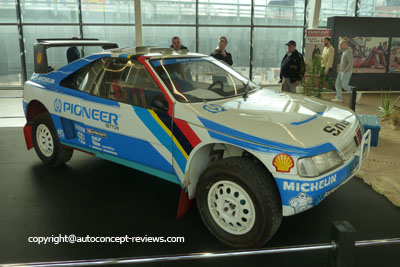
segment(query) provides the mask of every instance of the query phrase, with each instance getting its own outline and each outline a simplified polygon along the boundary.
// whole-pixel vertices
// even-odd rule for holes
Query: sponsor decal
[[[55,83],[55,80],[47,77],[40,76],[36,79],[38,80],[46,83],[53,84]]]
[[[66,113],[78,117],[86,118],[91,120],[103,122],[107,128],[111,128],[117,130],[119,129],[118,124],[118,115],[114,113],[93,108],[86,107],[82,105],[64,101],[64,102],[57,98],[54,101],[54,106],[55,112],[62,113]]]
[[[335,123],[333,126],[329,125],[325,127],[324,128],[323,130],[328,133],[330,133],[334,136],[338,136],[350,123],[344,120],[338,123]]]
[[[62,138],[65,138],[65,135],[63,129],[58,128],[57,131],[58,136]]]
[[[85,128],[77,124],[75,124],[75,126],[78,131],[85,132]]]
[[[93,129],[87,128],[87,133],[89,134],[98,136],[103,138],[107,138],[107,134],[103,132],[98,131]]]
[[[54,105],[55,112],[61,113],[62,105],[61,100],[57,98],[56,100],[55,98]]]
[[[36,58],[36,60],[37,64],[41,64],[43,57],[42,52],[38,52]]]
[[[312,192],[316,191],[321,190],[330,185],[336,183],[337,179],[337,174],[334,174],[330,176],[321,180],[314,182],[292,182],[284,181],[283,184],[283,190],[287,191],[308,192]]]
[[[101,146],[100,141],[102,140],[101,137],[93,136],[91,138],[93,146],[101,147],[99,146]]]
[[[83,144],[86,144],[85,135],[83,132],[79,131],[78,130],[77,134],[79,142]]]
[[[211,113],[217,113],[226,111],[226,110],[223,106],[215,104],[207,104],[203,106],[203,109]]]
[[[289,155],[285,153],[282,153],[275,156],[272,163],[274,167],[275,167],[277,172],[280,172],[289,173],[292,167],[293,168],[294,166],[294,162],[293,158]]]
[[[298,213],[303,211],[307,209],[312,207],[313,198],[305,193],[304,192],[300,192],[296,197],[291,198],[289,202],[291,208],[292,207],[295,211],[295,213]]]

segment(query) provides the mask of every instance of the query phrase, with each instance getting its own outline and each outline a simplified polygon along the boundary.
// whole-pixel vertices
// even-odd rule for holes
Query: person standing
[[[225,62],[229,65],[232,66],[233,64],[232,55],[226,51],[226,47],[228,43],[227,38],[223,36],[219,38],[219,43],[215,50],[209,55],[217,59]]]
[[[337,76],[335,85],[336,89],[336,97],[330,101],[337,102],[342,102],[342,88],[351,93],[351,88],[349,84],[350,79],[352,74],[354,61],[353,55],[353,51],[346,40],[342,40],[340,44],[340,49],[342,52],[340,63],[340,68]],[[361,93],[357,92],[356,102],[359,102],[361,98]]]
[[[81,56],[80,52],[78,48],[74,46],[75,47],[70,47],[68,48],[66,53],[67,59],[68,64],[80,58]],[[74,36],[73,38],[72,36],[72,40],[79,40],[79,38]]]
[[[327,37],[325,37],[323,42],[324,44],[324,48],[322,54],[321,65],[320,76],[319,85],[319,89],[322,90],[323,84],[325,82],[330,85],[330,88],[332,88],[332,69],[333,65],[334,55],[335,52],[333,47],[331,44],[331,38]]]
[[[174,36],[171,41],[172,43],[170,47],[170,48],[174,48],[176,51],[178,50],[187,49],[185,50],[189,51],[188,48],[181,44],[180,38],[178,36]]]
[[[283,58],[281,63],[280,78],[280,83],[282,83],[282,91],[290,92],[294,93],[296,92],[296,88],[300,83],[305,73],[305,65],[303,55],[297,51],[296,46],[296,42],[292,40],[286,44],[288,48],[287,52]]]

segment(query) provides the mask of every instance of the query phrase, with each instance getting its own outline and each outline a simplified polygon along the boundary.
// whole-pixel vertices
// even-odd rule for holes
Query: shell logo
[[[273,160],[273,165],[276,169],[277,172],[286,172],[286,173],[290,172],[291,168],[295,167],[294,166],[294,162],[293,158],[289,155],[285,153],[281,153],[281,154],[276,155]]]
[[[41,52],[38,52],[36,56],[36,60],[37,64],[41,64],[42,60],[43,57]]]

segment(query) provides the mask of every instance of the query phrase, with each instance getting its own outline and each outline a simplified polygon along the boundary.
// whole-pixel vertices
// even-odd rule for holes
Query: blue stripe
[[[242,139],[249,147],[248,142],[256,143],[250,147],[260,147],[254,150],[263,151],[267,151],[269,150],[274,151],[287,152],[294,156],[312,156],[331,151],[336,149],[331,143],[327,143],[323,144],[313,147],[305,148],[293,146],[257,137],[235,130],[200,117],[198,117],[205,127],[210,129],[209,134],[211,135],[212,131],[216,131],[220,133],[219,135],[213,134],[215,136],[219,136],[216,139],[222,140],[221,137],[227,138],[227,135],[236,138]],[[239,142],[237,139],[235,142]]]
[[[174,158],[178,164],[183,173],[185,171],[186,163],[187,162],[185,158],[180,151],[176,145],[172,140],[172,139],[152,116],[148,110],[140,107],[133,106],[134,110],[137,115],[146,126],[160,142],[163,146],[167,148],[170,153],[174,155]],[[168,126],[165,127],[169,128]],[[178,151],[175,153],[173,152]]]
[[[166,172],[144,165],[114,156],[96,151],[85,147],[82,147],[68,143],[64,143],[65,145],[76,148],[81,150],[90,152],[96,155],[97,157],[105,159],[134,169],[153,175],[182,186],[182,184],[179,179],[175,174],[173,174]]]
[[[315,117],[312,117],[303,121],[297,122],[292,122],[291,125],[297,125],[295,126],[299,125],[304,124],[317,118],[319,117],[317,116],[313,116]]]

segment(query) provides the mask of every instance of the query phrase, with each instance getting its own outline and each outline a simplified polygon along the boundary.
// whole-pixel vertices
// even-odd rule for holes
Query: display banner
[[[323,47],[324,49],[323,39],[326,37],[330,37],[331,35],[331,30],[329,29],[307,29],[306,31],[305,52],[305,63],[309,65],[312,61],[312,60],[317,54],[322,55]]]

